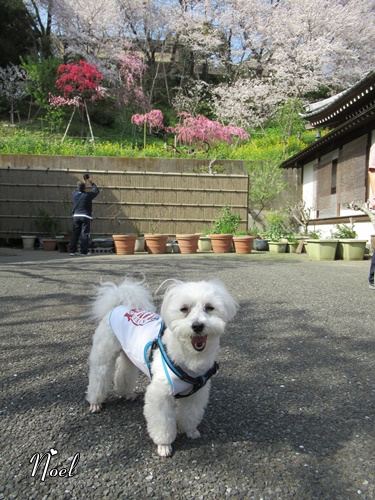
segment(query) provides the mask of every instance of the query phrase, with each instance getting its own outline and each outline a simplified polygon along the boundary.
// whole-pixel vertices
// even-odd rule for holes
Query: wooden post
[[[304,240],[299,240],[299,243],[297,248],[296,251],[297,254],[301,254],[303,251],[304,244]]]
[[[76,110],[76,107],[74,107],[74,109],[68,124],[66,128],[65,132],[61,141],[63,143],[67,134],[68,130],[70,126],[74,115]]]
[[[88,122],[91,136],[91,139],[93,143],[95,142],[91,125],[91,121],[90,120],[87,106],[86,101],[85,99],[84,101],[84,105]]]

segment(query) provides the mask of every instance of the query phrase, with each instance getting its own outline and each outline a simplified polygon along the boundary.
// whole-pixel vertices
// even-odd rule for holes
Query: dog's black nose
[[[201,333],[203,330],[205,325],[202,323],[198,322],[194,322],[192,325],[192,328],[195,333]]]

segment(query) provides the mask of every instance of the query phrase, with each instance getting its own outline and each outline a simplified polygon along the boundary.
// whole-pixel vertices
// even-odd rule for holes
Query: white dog
[[[166,290],[161,308],[161,317],[156,314],[149,290],[144,282],[127,278],[120,286],[107,282],[98,287],[93,306],[93,317],[101,320],[94,335],[90,359],[90,369],[87,396],[91,412],[99,412],[114,379],[116,392],[127,399],[135,399],[134,391],[140,370],[151,378],[145,394],[144,413],[149,434],[157,447],[158,454],[163,457],[172,455],[172,444],[176,437],[178,426],[190,438],[201,437],[197,427],[201,421],[208,401],[211,377],[217,370],[216,360],[218,356],[220,337],[224,332],[226,324],[236,313],[238,305],[223,285],[217,281],[183,282],[172,280],[173,284]]]

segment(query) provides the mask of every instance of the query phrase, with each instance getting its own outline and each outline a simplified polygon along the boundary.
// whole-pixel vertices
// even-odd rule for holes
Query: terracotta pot
[[[234,244],[236,253],[243,254],[250,254],[253,248],[253,242],[255,238],[256,237],[248,235],[245,235],[241,236],[234,236],[233,239]]]
[[[213,252],[216,253],[229,253],[231,250],[233,239],[233,238],[232,234],[211,234],[210,237],[212,245]]]
[[[180,253],[185,254],[187,254],[196,253],[198,246],[199,234],[177,234],[176,237],[180,251]]]
[[[114,242],[116,254],[123,255],[130,255],[134,254],[135,247],[135,243],[137,238],[136,234],[129,234],[125,235],[117,234],[113,234],[112,238]]]
[[[166,253],[166,248],[168,236],[167,235],[157,234],[146,234],[145,236],[145,240],[146,246],[148,253],[153,254],[162,254]]]
[[[57,243],[56,239],[48,238],[42,240],[43,245],[43,249],[47,251],[51,251],[56,250],[56,247]]]

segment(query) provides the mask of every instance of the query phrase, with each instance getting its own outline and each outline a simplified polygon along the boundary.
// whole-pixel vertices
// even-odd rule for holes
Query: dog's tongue
[[[207,337],[205,336],[195,336],[193,337],[192,338],[192,342],[193,348],[197,351],[201,351],[205,348]]]

